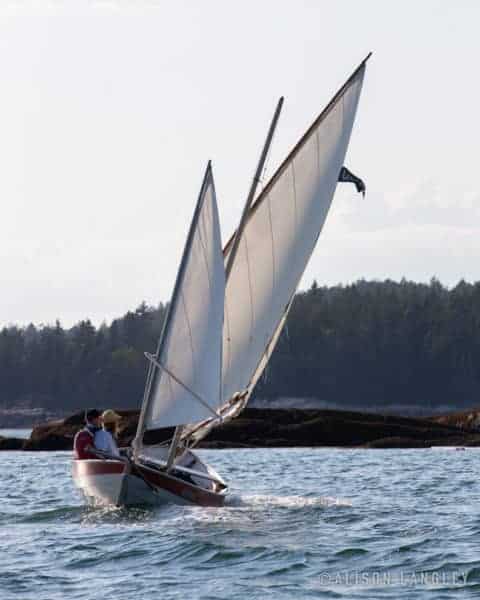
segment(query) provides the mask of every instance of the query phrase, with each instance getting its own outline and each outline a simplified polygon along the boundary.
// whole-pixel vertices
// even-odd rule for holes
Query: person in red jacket
[[[96,409],[92,409],[85,412],[85,427],[77,433],[74,439],[74,458],[79,460],[99,458],[91,451],[94,449],[94,439],[95,433],[101,429],[101,412]]]

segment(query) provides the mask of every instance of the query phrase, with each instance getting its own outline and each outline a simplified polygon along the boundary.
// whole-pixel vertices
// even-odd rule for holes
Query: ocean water
[[[14,428],[9,429],[0,429],[0,437],[13,438],[25,439],[29,438],[32,431],[31,427],[27,429],[25,428]]]
[[[206,508],[169,506],[155,509],[87,508],[70,477],[70,453],[0,452],[0,600],[110,599],[115,600],[172,599],[285,600],[309,598],[424,599],[480,598],[480,487],[478,463],[480,453],[421,450],[353,450],[303,449],[256,449],[201,451],[201,455],[231,483],[231,493],[225,508]]]

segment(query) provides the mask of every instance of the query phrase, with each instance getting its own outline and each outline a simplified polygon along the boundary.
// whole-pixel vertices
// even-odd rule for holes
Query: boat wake
[[[352,503],[350,500],[326,496],[314,497],[290,496],[254,495],[244,495],[240,496],[232,496],[226,500],[226,507],[271,508],[301,509],[311,507],[351,507]]]

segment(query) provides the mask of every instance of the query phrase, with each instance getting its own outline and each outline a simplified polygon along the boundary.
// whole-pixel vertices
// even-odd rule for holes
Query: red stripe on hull
[[[92,476],[106,474],[120,474],[125,472],[127,465],[122,462],[97,460],[74,460],[72,465],[73,475],[76,476]]]
[[[194,485],[163,473],[144,468],[140,465],[136,465],[135,469],[138,469],[141,475],[148,483],[154,487],[158,487],[167,491],[197,505],[206,506],[223,506],[225,499],[224,495],[206,490]]]

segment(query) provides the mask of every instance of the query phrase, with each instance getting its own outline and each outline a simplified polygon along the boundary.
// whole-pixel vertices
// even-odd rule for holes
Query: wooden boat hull
[[[161,505],[171,503],[185,505],[212,506],[223,506],[226,494],[226,488],[221,491],[211,491],[167,473],[158,471],[141,465],[132,465],[120,461],[112,460],[94,459],[90,460],[73,460],[72,475],[76,485],[81,489],[89,503],[93,505],[111,505],[120,506],[143,505]]]

